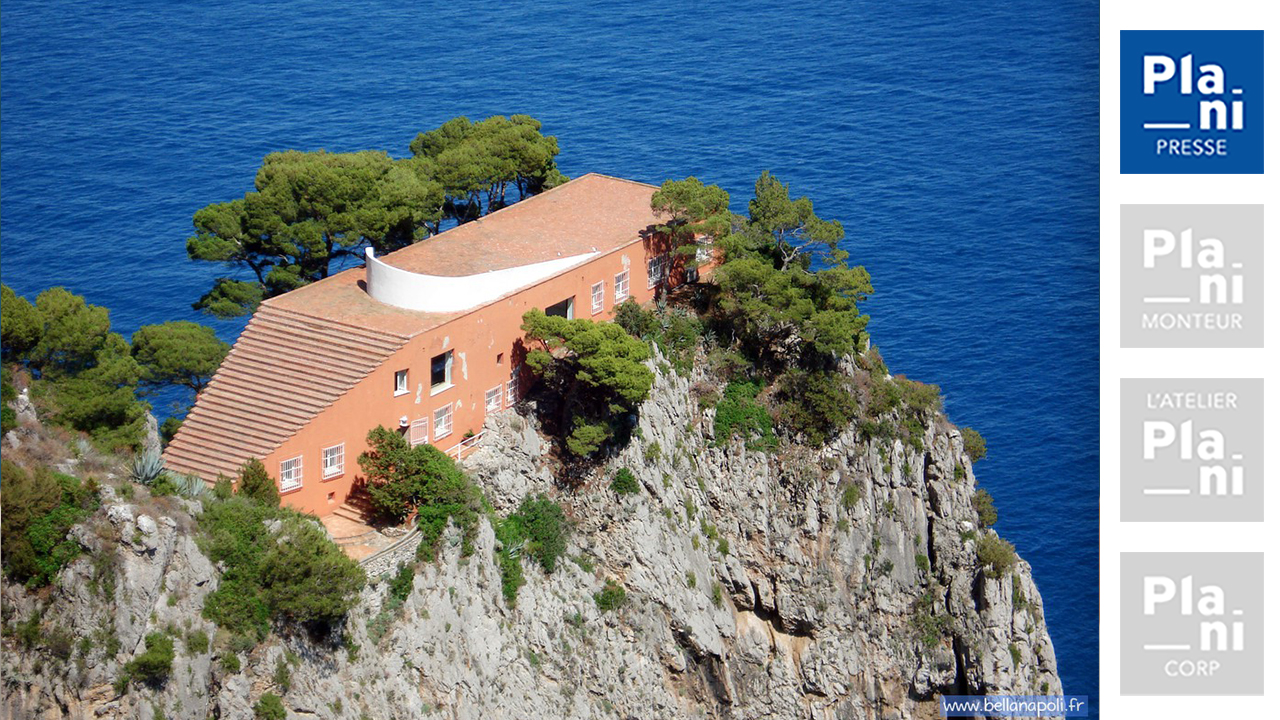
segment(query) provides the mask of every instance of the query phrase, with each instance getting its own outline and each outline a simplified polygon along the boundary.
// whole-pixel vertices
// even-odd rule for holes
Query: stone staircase
[[[334,510],[334,514],[352,521],[365,524],[372,524],[372,520],[376,515],[373,506],[372,499],[363,486],[354,486],[348,495],[344,503]]]

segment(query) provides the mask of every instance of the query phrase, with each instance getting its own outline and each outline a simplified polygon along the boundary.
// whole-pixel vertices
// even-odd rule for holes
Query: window
[[[394,394],[398,396],[409,392],[408,379],[408,370],[406,369],[395,371],[394,390]]]
[[[453,351],[451,350],[431,358],[431,384],[432,392],[436,392],[452,386],[452,379]]]
[[[342,475],[344,471],[344,463],[345,457],[344,442],[337,445],[322,449],[322,477],[328,479]]]
[[[285,492],[298,489],[302,487],[302,456],[280,462],[280,491]]]
[[[494,412],[500,410],[502,406],[502,399],[503,387],[500,385],[487,390],[485,394],[485,407],[487,412]]]
[[[709,236],[699,236],[696,241],[696,261],[699,266],[712,260],[713,247],[712,240]]]
[[[591,286],[592,315],[597,314],[603,311],[604,307],[604,282],[602,281]]]
[[[567,319],[573,319],[574,302],[574,298],[570,297],[545,309],[546,316],[554,316],[563,317]]]
[[[505,354],[501,352],[497,354],[496,361],[496,365],[502,365],[505,357]]]
[[[519,386],[519,377],[521,370],[521,366],[517,366],[512,369],[510,378],[505,387],[506,393],[506,406],[510,407],[514,405],[518,398]]]
[[[411,446],[424,444],[429,440],[428,431],[428,426],[430,418],[424,417],[413,421],[410,426],[409,433],[409,442]]]
[[[622,301],[628,298],[630,294],[629,287],[629,270],[625,270],[614,277],[615,301]]]
[[[667,257],[665,255],[650,259],[648,262],[648,288],[653,288],[661,283],[665,282],[666,277],[669,273]]]
[[[452,403],[436,410],[433,417],[434,423],[434,439],[438,440],[451,434],[452,430]]]

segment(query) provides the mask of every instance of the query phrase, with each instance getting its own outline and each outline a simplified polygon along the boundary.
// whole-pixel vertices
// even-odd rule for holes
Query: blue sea
[[[111,310],[114,328],[128,334],[141,325],[175,319],[204,319],[232,341],[244,323],[199,318],[190,307],[222,270],[186,259],[184,245],[195,209],[245,193],[264,154],[281,149],[383,149],[402,157],[415,134],[457,115],[532,114],[561,142],[560,166],[569,176],[594,171],[652,182],[693,175],[727,188],[742,212],[758,172],[766,168],[812,198],[820,215],[844,222],[847,251],[870,271],[877,293],[866,305],[872,334],[894,372],[941,385],[952,420],[982,430],[991,451],[976,471],[1000,507],[999,529],[1034,567],[1066,692],[1090,695],[1097,714],[1098,546],[1098,228],[1097,2],[1086,0],[935,2],[647,2],[427,3],[355,0],[196,3],[6,0],[0,18],[0,227],[3,281],[24,296],[60,284]]]

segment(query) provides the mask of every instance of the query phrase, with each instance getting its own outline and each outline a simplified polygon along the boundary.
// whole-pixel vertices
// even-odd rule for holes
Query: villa
[[[246,461],[259,458],[276,479],[284,504],[324,517],[343,507],[355,486],[368,431],[379,425],[400,429],[412,444],[429,443],[459,459],[482,440],[485,417],[515,404],[530,380],[523,366],[522,315],[532,307],[570,318],[611,319],[616,305],[630,297],[644,303],[674,285],[696,278],[696,271],[672,262],[668,240],[656,231],[651,202],[656,186],[590,173],[424,241],[378,258],[368,249],[365,264],[263,302],[164,453],[167,468],[214,482],[221,476],[235,478]]]

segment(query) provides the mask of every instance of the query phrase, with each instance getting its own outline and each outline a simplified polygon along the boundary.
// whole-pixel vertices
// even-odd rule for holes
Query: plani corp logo
[[[1126,174],[1261,174],[1263,170],[1263,31],[1121,31],[1121,173]]]

